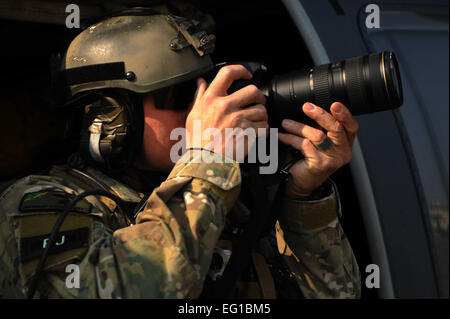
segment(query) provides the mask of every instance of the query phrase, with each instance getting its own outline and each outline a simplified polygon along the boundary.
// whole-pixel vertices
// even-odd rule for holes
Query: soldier
[[[0,298],[195,298],[207,295],[236,245],[236,231],[248,218],[248,208],[239,200],[242,178],[240,165],[208,149],[208,141],[187,144],[187,151],[177,163],[171,162],[170,151],[175,142],[169,138],[173,128],[183,127],[192,134],[194,120],[200,121],[203,128],[214,127],[223,132],[225,128],[268,128],[264,96],[255,86],[249,85],[231,94],[226,91],[235,80],[252,78],[250,72],[240,65],[222,67],[209,86],[201,76],[214,68],[209,55],[213,47],[214,38],[195,29],[196,24],[189,20],[148,10],[133,10],[106,19],[84,30],[71,43],[64,57],[63,70],[72,95],[80,101],[85,101],[80,151],[69,159],[67,165],[54,166],[44,173],[22,178],[4,191],[0,198]],[[293,121],[284,121],[285,134],[279,134],[280,141],[301,151],[306,157],[291,167],[275,229],[259,239],[246,270],[235,284],[232,296],[272,298],[302,297],[311,298],[358,298],[360,294],[360,274],[352,249],[339,223],[340,207],[337,189],[327,177],[350,160],[353,141],[358,129],[357,123],[345,106],[339,103],[332,104],[331,114],[307,102],[302,111],[328,132]],[[68,287],[66,268],[70,264],[79,265],[80,284]],[[218,160],[212,163],[197,160],[205,153]],[[213,253],[222,264],[214,270]]]

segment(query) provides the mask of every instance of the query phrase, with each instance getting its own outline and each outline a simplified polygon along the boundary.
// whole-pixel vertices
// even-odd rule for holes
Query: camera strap
[[[233,252],[221,278],[217,280],[210,293],[209,290],[207,298],[232,298],[236,283],[240,279],[252,256],[252,251],[261,235],[271,221],[273,221],[277,218],[271,215],[275,213],[274,209],[280,204],[283,187],[281,187],[284,180],[283,176],[277,174],[277,183],[271,182],[272,187],[276,187],[275,195],[271,198],[268,188],[259,173],[257,165],[251,165],[249,168],[249,174],[253,204],[250,218],[245,227],[239,239],[238,244],[233,247]]]

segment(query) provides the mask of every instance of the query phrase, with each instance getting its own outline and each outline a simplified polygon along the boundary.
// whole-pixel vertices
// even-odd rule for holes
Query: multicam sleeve
[[[196,150],[187,153],[178,161],[168,178],[151,194],[143,211],[138,215],[136,225],[118,230],[111,236],[106,236],[94,244],[81,264],[81,284],[77,296],[83,298],[91,297],[104,298],[110,297],[121,298],[194,298],[199,296],[211,261],[213,250],[224,226],[226,214],[232,207],[240,192],[241,176],[238,164],[208,151]],[[210,162],[206,163],[201,160],[207,151]]]
[[[360,298],[360,275],[358,266],[350,244],[339,222],[338,217],[341,213],[338,192],[334,184],[330,182],[332,194],[322,199],[311,201],[299,201],[285,198],[276,227],[278,248],[306,298]]]

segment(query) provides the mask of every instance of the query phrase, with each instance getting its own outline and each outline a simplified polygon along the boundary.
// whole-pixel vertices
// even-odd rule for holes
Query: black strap
[[[243,232],[238,240],[238,244],[233,246],[233,251],[223,275],[212,287],[212,292],[202,295],[206,298],[232,298],[236,283],[249,263],[252,250],[256,245],[259,238],[267,234],[273,230],[279,214],[279,208],[282,203],[285,186],[285,182],[290,174],[289,169],[297,162],[303,158],[301,152],[290,148],[286,149],[291,152],[293,156],[293,160],[283,166],[270,180],[263,179],[258,170],[258,165],[249,165],[249,170],[251,193],[253,200],[253,207],[250,218],[245,227]],[[266,184],[277,185],[275,197],[271,201]]]
[[[281,196],[282,187],[278,186],[278,190],[274,200],[271,205],[268,194],[258,170],[257,164],[250,167],[250,184],[252,188],[252,195],[254,203],[250,218],[246,225],[244,230],[240,237],[237,245],[233,246],[233,251],[223,275],[212,288],[212,292],[205,296],[207,298],[232,298],[236,283],[247,266],[251,256],[251,251],[256,245],[260,235],[263,231],[271,217],[272,208],[276,205]],[[281,175],[280,177],[280,185],[281,183]]]
[[[122,79],[126,79],[125,66],[125,62],[114,62],[110,63],[98,64],[93,65],[78,67],[65,70],[60,72],[61,80],[66,85],[73,85],[90,82],[97,81],[101,81]]]

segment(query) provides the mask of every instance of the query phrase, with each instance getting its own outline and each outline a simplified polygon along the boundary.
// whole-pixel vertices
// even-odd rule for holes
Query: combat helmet
[[[69,97],[76,100],[79,95],[93,95],[96,99],[85,107],[80,149],[85,158],[106,164],[108,168],[124,168],[130,165],[140,145],[143,126],[142,107],[137,107],[136,96],[142,97],[142,93],[160,92],[179,84],[195,78],[215,68],[209,55],[214,49],[215,37],[200,29],[197,22],[182,17],[162,13],[146,8],[133,8],[110,16],[82,31],[70,44],[62,60],[60,77],[70,91]]]
[[[197,28],[196,22],[169,14],[161,14],[151,9],[136,8],[128,10],[112,16],[89,27],[79,34],[70,44],[63,59],[62,67],[65,78],[72,95],[85,91],[106,88],[120,88],[139,93],[147,93],[194,78],[209,71],[214,67],[209,55],[214,49],[215,37]]]

